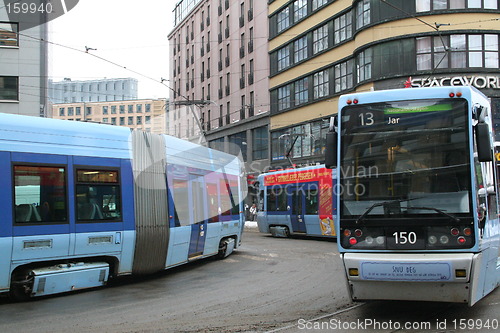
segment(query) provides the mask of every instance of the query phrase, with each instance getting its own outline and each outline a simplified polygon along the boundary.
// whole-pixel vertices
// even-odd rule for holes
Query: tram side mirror
[[[337,152],[337,133],[335,132],[328,132],[326,135],[326,141],[325,160],[325,164],[326,168],[335,168],[337,163],[336,164]]]
[[[485,122],[486,112],[485,113],[486,109],[483,106],[478,104],[479,105],[474,105],[473,110],[473,115],[474,119],[478,121],[479,123],[483,123]]]
[[[331,169],[337,167],[337,142],[338,138],[337,127],[337,117],[333,116],[335,117],[331,117],[330,122],[329,132],[327,132],[326,137],[325,162],[325,167]]]
[[[492,156],[491,143],[490,135],[489,131],[488,124],[479,122],[476,126],[475,130],[477,149],[478,158],[479,162],[489,162],[493,160]]]

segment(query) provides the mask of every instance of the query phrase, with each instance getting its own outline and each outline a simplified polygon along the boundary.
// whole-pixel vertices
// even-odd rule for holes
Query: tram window
[[[268,188],[267,195],[267,210],[270,211],[276,211],[277,206],[276,203],[276,194],[275,189]]]
[[[306,193],[306,197],[305,202],[306,200],[305,214],[308,215],[314,215],[318,214],[318,190],[316,189],[308,189]]]
[[[122,219],[121,206],[121,200],[119,178],[118,170],[111,170],[78,169],[76,173],[76,213],[78,221],[117,221]]]
[[[16,223],[28,223],[67,222],[67,195],[66,172],[64,167],[19,166],[14,166],[14,189],[15,205],[14,214]]]
[[[232,197],[232,203],[231,214],[234,215],[238,215],[240,211],[239,209],[239,205],[238,186],[238,182],[236,181],[230,181],[230,190],[231,190],[230,194]]]
[[[190,224],[189,215],[190,210],[189,203],[188,186],[188,182],[185,180],[173,179],[173,192],[174,196],[173,197],[176,214],[176,225],[185,226]]]
[[[209,204],[208,210],[209,208],[209,222],[218,222],[219,220],[219,214],[218,210],[219,204],[217,189],[217,184],[209,183],[206,186],[207,190],[208,206]]]
[[[220,184],[220,195],[221,211],[221,215],[226,216],[231,214],[232,205],[231,204],[230,187],[226,180],[225,179],[221,179]]]
[[[284,188],[278,193],[277,200],[277,210],[280,211],[286,211],[288,210],[287,206],[287,192]]]

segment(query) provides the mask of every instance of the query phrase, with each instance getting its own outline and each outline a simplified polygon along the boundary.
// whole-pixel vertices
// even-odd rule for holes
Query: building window
[[[142,104],[137,104],[136,107],[136,111],[137,113],[141,113],[142,111]]]
[[[328,24],[326,24],[313,31],[313,53],[315,54],[322,51],[327,49],[328,47]]]
[[[241,132],[228,136],[229,146],[229,148],[228,153],[237,156],[241,152],[242,157],[244,161],[247,161],[247,145],[246,132]]]
[[[151,110],[151,104],[145,104],[145,112],[150,112]]]
[[[327,0],[312,0],[312,11],[314,11],[318,9],[320,7],[324,5],[329,1]]]
[[[304,36],[294,42],[294,62],[297,63],[307,58],[307,36]]]
[[[78,115],[76,116],[81,115],[81,107],[76,107],[75,110],[76,113],[74,114]]]
[[[308,102],[308,77],[306,77],[295,82],[295,105],[299,105]]]
[[[358,82],[363,82],[361,81],[367,80],[371,78],[372,62],[372,49],[369,48],[359,54],[357,58],[357,72]]]
[[[151,124],[151,116],[145,116],[145,124]]]
[[[120,117],[119,124],[120,125],[125,125],[125,117]]]
[[[253,138],[252,147],[252,160],[268,159],[268,152],[269,138],[268,127],[267,125],[263,127],[252,129],[252,140]]]
[[[74,108],[72,107],[68,107],[68,116],[74,116]]]
[[[286,86],[278,88],[278,110],[284,110],[290,108],[291,104],[291,87],[290,85],[286,85]]]
[[[337,44],[352,37],[353,30],[352,25],[352,11],[342,15],[334,19],[334,43]]]
[[[290,49],[288,45],[284,47],[283,47],[277,51],[277,53],[278,71],[282,70],[290,66]]]
[[[119,108],[119,110],[120,114],[124,114],[125,112],[125,106],[124,105],[120,105]]]
[[[134,119],[131,115],[131,117],[128,117],[128,125],[133,125],[134,123]]]
[[[134,112],[133,109],[133,105],[128,105],[128,113],[133,113]]]
[[[108,106],[102,106],[102,113],[103,115],[107,115],[108,113]]]
[[[16,23],[10,23],[0,22],[0,47],[5,46],[11,46],[15,47],[19,45],[18,34],[18,24]]]
[[[289,8],[287,7],[279,12],[277,16],[277,21],[278,33],[284,30],[289,27],[290,22],[289,21]]]
[[[65,108],[59,108],[59,116],[65,116]]]
[[[416,7],[416,11],[420,12],[453,9],[464,9],[468,8],[473,9],[498,9],[498,0],[415,0]]]
[[[313,89],[314,99],[318,99],[329,95],[329,70],[324,70],[322,71],[314,74],[313,77]]]
[[[138,125],[142,125],[142,116],[137,116],[136,119],[136,124]]]
[[[358,2],[357,7],[357,17],[356,26],[357,30],[358,30],[367,25],[370,24],[371,20],[370,7],[370,0],[362,0]]]
[[[493,34],[478,35],[474,34],[469,35],[461,34],[457,35],[416,38],[416,43],[417,53],[416,58],[417,66],[417,70],[429,70],[437,68],[499,68],[499,35]]]
[[[18,101],[19,99],[18,90],[19,92],[19,78],[14,76],[0,76],[0,100]]]
[[[334,66],[335,76],[335,92],[340,92],[349,89],[353,87],[353,60],[349,60],[338,64]]]
[[[307,15],[307,0],[296,0],[294,3],[294,22],[297,22],[303,18]]]
[[[117,109],[116,105],[112,105],[111,108],[111,114],[116,114],[117,113]]]

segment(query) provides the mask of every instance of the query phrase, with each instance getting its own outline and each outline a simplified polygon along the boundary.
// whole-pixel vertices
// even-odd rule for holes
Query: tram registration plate
[[[361,262],[361,278],[368,280],[391,281],[448,281],[452,279],[451,268],[452,267],[451,263],[445,262],[421,262],[415,263],[393,262]]]

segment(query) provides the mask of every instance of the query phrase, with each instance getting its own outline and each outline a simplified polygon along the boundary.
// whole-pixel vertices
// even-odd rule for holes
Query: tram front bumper
[[[368,300],[395,300],[428,301],[467,303],[471,305],[471,284],[473,273],[474,253],[413,254],[391,253],[346,253],[342,256],[347,279],[349,293],[353,301]]]

